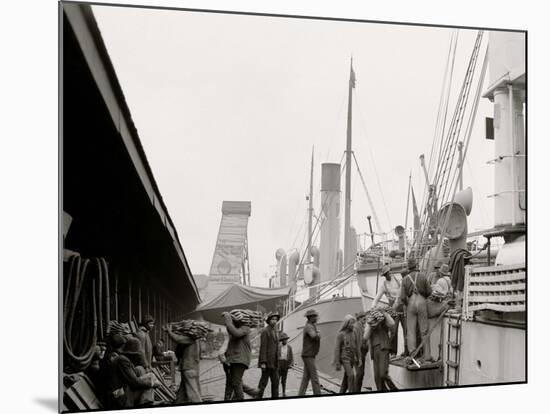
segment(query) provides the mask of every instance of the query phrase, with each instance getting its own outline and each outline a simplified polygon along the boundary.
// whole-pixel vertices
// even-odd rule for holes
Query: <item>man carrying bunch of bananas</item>
[[[389,354],[391,350],[391,345],[389,333],[393,330],[395,324],[393,316],[391,316],[393,309],[389,307],[372,309],[367,312],[366,319],[366,324],[364,332],[364,340],[370,342],[371,357],[373,361],[374,380],[378,391],[392,391],[398,389],[393,382],[389,375]]]
[[[200,353],[199,336],[194,335],[193,324],[191,321],[186,321],[177,325],[179,333],[173,332],[173,325],[169,324],[163,327],[173,341],[182,346],[183,349],[180,361],[181,381],[177,394],[176,403],[188,403],[186,402],[198,403],[202,402],[200,391],[199,367],[200,363]]]

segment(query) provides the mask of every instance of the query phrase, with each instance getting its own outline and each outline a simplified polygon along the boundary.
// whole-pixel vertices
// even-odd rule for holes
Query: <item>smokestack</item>
[[[505,227],[525,224],[525,165],[525,140],[523,106],[525,98],[525,33],[497,32],[490,32],[489,37],[490,80],[489,84],[493,86],[483,95],[494,101],[494,136],[495,158],[494,162],[495,172],[495,227]]]
[[[339,248],[340,230],[340,164],[328,163],[322,164],[321,190],[321,204],[322,208],[321,215],[322,219],[321,230],[320,253],[320,276],[321,282],[332,280],[337,273],[337,256]]]

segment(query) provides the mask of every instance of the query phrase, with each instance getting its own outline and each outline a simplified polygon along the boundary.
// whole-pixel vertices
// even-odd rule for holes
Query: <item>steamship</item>
[[[426,388],[499,383],[520,383],[526,381],[526,197],[525,191],[526,153],[524,117],[526,73],[525,68],[525,34],[520,32],[479,32],[476,39],[455,112],[447,133],[448,154],[457,154],[454,166],[457,172],[450,190],[443,188],[441,184],[445,177],[435,175],[430,182],[426,173],[428,193],[418,229],[411,235],[400,225],[395,230],[398,240],[375,242],[371,228],[372,245],[366,250],[358,251],[355,231],[350,222],[351,167],[353,159],[351,128],[352,90],[355,86],[355,72],[350,68],[344,201],[343,252],[339,249],[340,231],[340,178],[343,171],[340,164],[325,163],[321,165],[321,212],[315,224],[312,218],[313,179],[310,184],[309,207],[308,243],[305,253],[294,252],[287,257],[283,248],[276,251],[277,271],[275,277],[292,287],[281,327],[288,335],[297,355],[301,352],[304,315],[308,309],[315,309],[320,315],[318,326],[321,334],[321,345],[317,363],[320,373],[336,380],[341,379],[343,373],[332,366],[333,349],[338,330],[345,315],[370,309],[381,282],[379,273],[381,266],[389,264],[395,274],[403,270],[408,254],[419,258],[420,270],[431,272],[435,262],[448,262],[452,251],[469,248],[468,236],[484,236],[485,248],[470,255],[474,257],[464,269],[464,289],[460,306],[430,321],[429,339],[434,363],[411,365],[398,358],[390,364],[390,375],[400,389]],[[480,99],[489,99],[494,105],[494,118],[486,121],[486,137],[494,140],[494,159],[487,162],[494,165],[494,223],[492,229],[475,233],[468,233],[468,216],[472,208],[473,194],[470,188],[462,189],[462,164],[472,132],[471,127]],[[375,389],[370,361],[367,357],[363,390]],[[471,108],[470,119],[464,131],[455,128],[467,118],[466,108]],[[317,230],[320,234],[320,248],[314,246],[312,239]],[[400,329],[398,354],[403,351],[404,338]],[[486,71],[489,75],[488,86],[483,90]],[[482,48],[483,40],[488,35],[487,49]]]

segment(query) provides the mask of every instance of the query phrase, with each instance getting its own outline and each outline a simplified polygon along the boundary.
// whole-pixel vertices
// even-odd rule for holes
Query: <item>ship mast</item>
[[[308,235],[307,254],[306,252],[307,258],[307,263],[311,263],[311,259],[312,255],[311,253],[312,239],[312,227],[313,205],[313,182],[314,160],[314,146],[312,149],[311,167],[310,174],[310,188],[308,200],[309,200],[308,217]]]
[[[345,211],[344,234],[344,267],[348,266],[353,260],[351,249],[350,213],[351,207],[351,176],[352,154],[352,91],[355,87],[355,74],[353,68],[353,59],[351,59],[350,68],[350,75],[348,93],[348,107],[347,128],[346,159],[346,175],[345,198]]]

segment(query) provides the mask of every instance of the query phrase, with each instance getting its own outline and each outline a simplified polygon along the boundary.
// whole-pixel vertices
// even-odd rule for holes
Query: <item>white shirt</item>
[[[287,360],[288,354],[288,345],[281,345],[280,351],[281,349],[280,358],[282,360]]]

